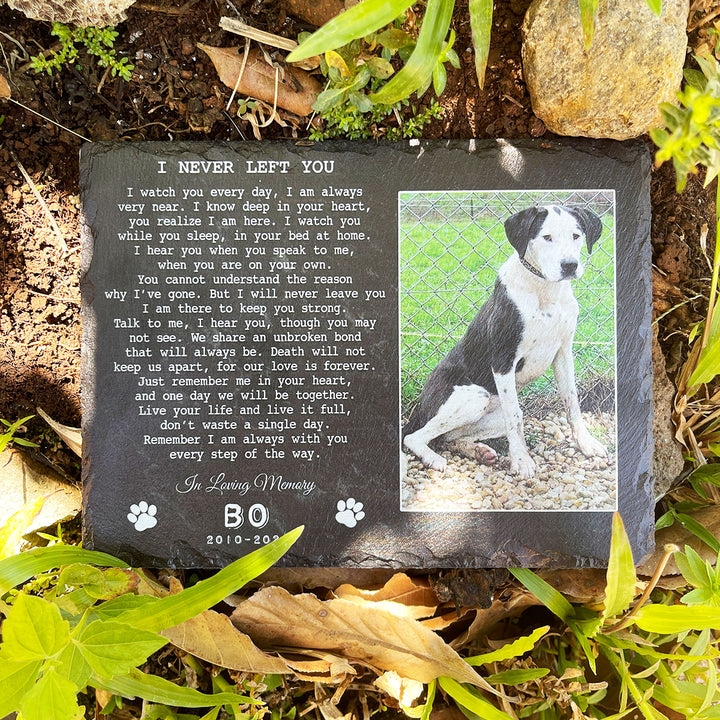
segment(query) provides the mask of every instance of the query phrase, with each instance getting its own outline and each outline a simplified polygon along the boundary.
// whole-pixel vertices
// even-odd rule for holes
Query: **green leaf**
[[[490,675],[486,678],[489,683],[494,684],[501,684],[516,685],[544,677],[550,672],[548,668],[537,668],[533,669],[514,669],[503,671]]]
[[[58,578],[58,587],[62,589],[66,587],[71,589],[76,588],[82,588],[92,597],[96,597],[95,593],[104,589],[105,582],[103,574],[101,570],[88,564],[74,563],[63,568]]]
[[[364,37],[390,23],[413,4],[412,0],[364,0],[338,15],[324,25],[304,41],[287,56],[287,62],[296,62],[315,55],[321,55],[327,51],[341,47],[355,39]]]
[[[500,710],[479,695],[475,690],[448,677],[443,677],[438,678],[438,683],[443,690],[455,700],[455,702],[467,709],[484,720],[513,720],[510,715]]]
[[[112,599],[94,607],[89,615],[89,619],[115,620],[127,612],[145,608],[154,603],[159,601],[159,598],[148,595],[139,595],[127,594]]]
[[[634,599],[635,591],[636,575],[630,543],[619,512],[613,514],[611,544],[608,564],[605,599],[602,620],[613,618],[625,611]]]
[[[688,385],[690,387],[704,383],[710,382],[720,370],[720,341],[716,341],[707,345],[702,351],[696,367],[688,380]]]
[[[150,702],[181,707],[208,707],[217,705],[254,704],[259,702],[251,698],[226,692],[210,694],[204,694],[190,688],[179,686],[161,677],[145,674],[138,670],[132,670],[128,675],[109,678],[91,677],[91,684],[95,687],[129,699],[139,697]]]
[[[469,5],[470,21],[475,58],[475,66],[479,87],[483,89],[490,45],[493,10],[493,0],[470,0]]]
[[[52,603],[39,597],[20,594],[16,599],[2,627],[3,639],[3,649],[12,660],[39,660],[56,656],[70,641],[70,631],[68,622],[62,619],[59,609]]]
[[[660,16],[662,11],[662,0],[646,0],[648,6],[656,15]]]
[[[575,617],[575,612],[573,606],[554,588],[529,569],[521,568],[510,568],[510,571],[519,582],[520,582],[546,606],[552,612],[567,623]]]
[[[689,606],[679,605],[668,606],[655,604],[643,606],[634,617],[635,624],[641,629],[650,632],[661,634],[674,634],[692,630],[713,629],[720,628],[720,608],[698,605]]]
[[[102,677],[125,674],[144,662],[148,656],[165,645],[168,641],[159,635],[130,625],[113,621],[95,620],[81,629],[74,641],[81,653],[96,675]]]
[[[594,34],[596,13],[597,15],[599,0],[578,0],[579,4],[584,45],[586,50],[590,48]]]
[[[320,93],[317,97],[312,107],[315,112],[320,113],[324,113],[345,100],[349,92],[347,88],[342,87],[340,88],[330,88]]]
[[[100,566],[128,568],[126,563],[108,554],[86,550],[72,546],[55,545],[55,546],[34,549],[6,559],[0,560],[0,595],[4,594],[14,587],[23,583],[34,576],[71,563],[88,563]]]
[[[91,668],[83,656],[76,644],[70,643],[57,658],[55,662],[55,666],[62,676],[68,678],[80,691],[87,686],[91,673]]]
[[[366,64],[367,64],[373,77],[384,80],[390,77],[394,71],[392,64],[387,60],[381,57],[373,56],[367,60]]]
[[[15,549],[27,529],[40,512],[46,498],[41,497],[32,502],[26,503],[23,507],[12,515],[0,528],[0,559],[8,558],[15,554]]]
[[[720,552],[720,543],[715,536],[700,523],[692,517],[684,513],[676,513],[676,517],[683,527],[695,535],[712,549],[716,553]]]
[[[150,605],[127,611],[118,617],[119,621],[130,625],[139,630],[158,632],[182,623],[216,604],[270,567],[287,552],[303,531],[302,525],[274,541],[235,561],[212,576],[179,593],[161,598]]]
[[[549,625],[538,628],[529,635],[521,637],[505,645],[497,650],[487,653],[466,658],[466,662],[473,666],[498,662],[513,658],[518,657],[533,649],[538,640],[544,636],[549,630]]]
[[[9,658],[3,647],[3,651],[0,651],[0,716],[4,717],[19,709],[22,698],[33,686],[39,675],[43,662],[39,660],[18,661]]]
[[[376,40],[378,44],[391,50],[395,51],[413,42],[412,37],[406,32],[397,28],[390,28],[378,34]]]
[[[53,669],[45,671],[43,675],[30,691],[26,693],[21,703],[21,708],[23,720],[77,720],[80,716],[80,709],[77,702],[77,689],[70,680],[64,678]]]
[[[406,98],[418,90],[432,77],[433,71],[443,50],[452,15],[455,0],[428,0],[423,22],[415,49],[406,64],[376,93],[370,96],[374,103],[390,105]]]

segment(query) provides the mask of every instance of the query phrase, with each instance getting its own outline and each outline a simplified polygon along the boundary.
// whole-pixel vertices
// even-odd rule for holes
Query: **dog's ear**
[[[602,222],[598,216],[585,208],[567,208],[571,215],[577,220],[585,235],[588,252],[590,253],[595,243],[599,238],[603,230]]]
[[[530,239],[537,235],[548,214],[547,208],[529,207],[511,216],[505,220],[504,225],[508,240],[512,246],[518,253],[520,257],[524,256]]]

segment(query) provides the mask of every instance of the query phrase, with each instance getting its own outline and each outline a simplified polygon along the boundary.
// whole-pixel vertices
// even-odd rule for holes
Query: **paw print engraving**
[[[128,521],[132,523],[138,532],[153,528],[157,523],[156,513],[158,508],[153,504],[149,504],[144,500],[130,506],[130,511],[127,516]]]
[[[344,525],[349,528],[354,528],[358,521],[362,520],[365,516],[362,503],[356,501],[353,497],[346,500],[339,500],[337,503],[337,511],[335,518],[338,523]]]

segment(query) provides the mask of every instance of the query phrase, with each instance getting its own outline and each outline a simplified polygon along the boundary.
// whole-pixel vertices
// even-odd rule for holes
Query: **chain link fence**
[[[614,412],[615,396],[615,339],[614,192],[603,190],[567,191],[402,192],[399,198],[402,396],[404,414],[411,410],[429,373],[462,336],[481,305],[491,294],[499,267],[514,251],[506,240],[503,223],[512,214],[532,205],[562,205],[588,208],[602,219],[603,231],[590,256],[585,258],[585,274],[572,284],[581,309],[574,345],[577,382],[582,410]],[[562,410],[550,370],[523,391],[523,406],[531,412],[556,412]]]

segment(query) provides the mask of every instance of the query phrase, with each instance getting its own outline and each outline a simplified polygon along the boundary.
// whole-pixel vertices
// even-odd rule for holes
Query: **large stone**
[[[24,13],[27,17],[48,22],[58,22],[83,26],[92,26],[103,27],[120,23],[126,18],[126,11],[135,0],[5,0],[10,8]]]
[[[552,132],[563,135],[611,138],[621,140],[639,136],[662,122],[658,106],[662,102],[673,101],[680,86],[687,44],[686,27],[689,0],[664,0],[662,14],[659,18],[648,7],[645,0],[601,0],[596,19],[594,37],[589,51],[584,48],[578,3],[565,0],[533,0],[524,19],[522,53],[525,76],[534,112]]]

